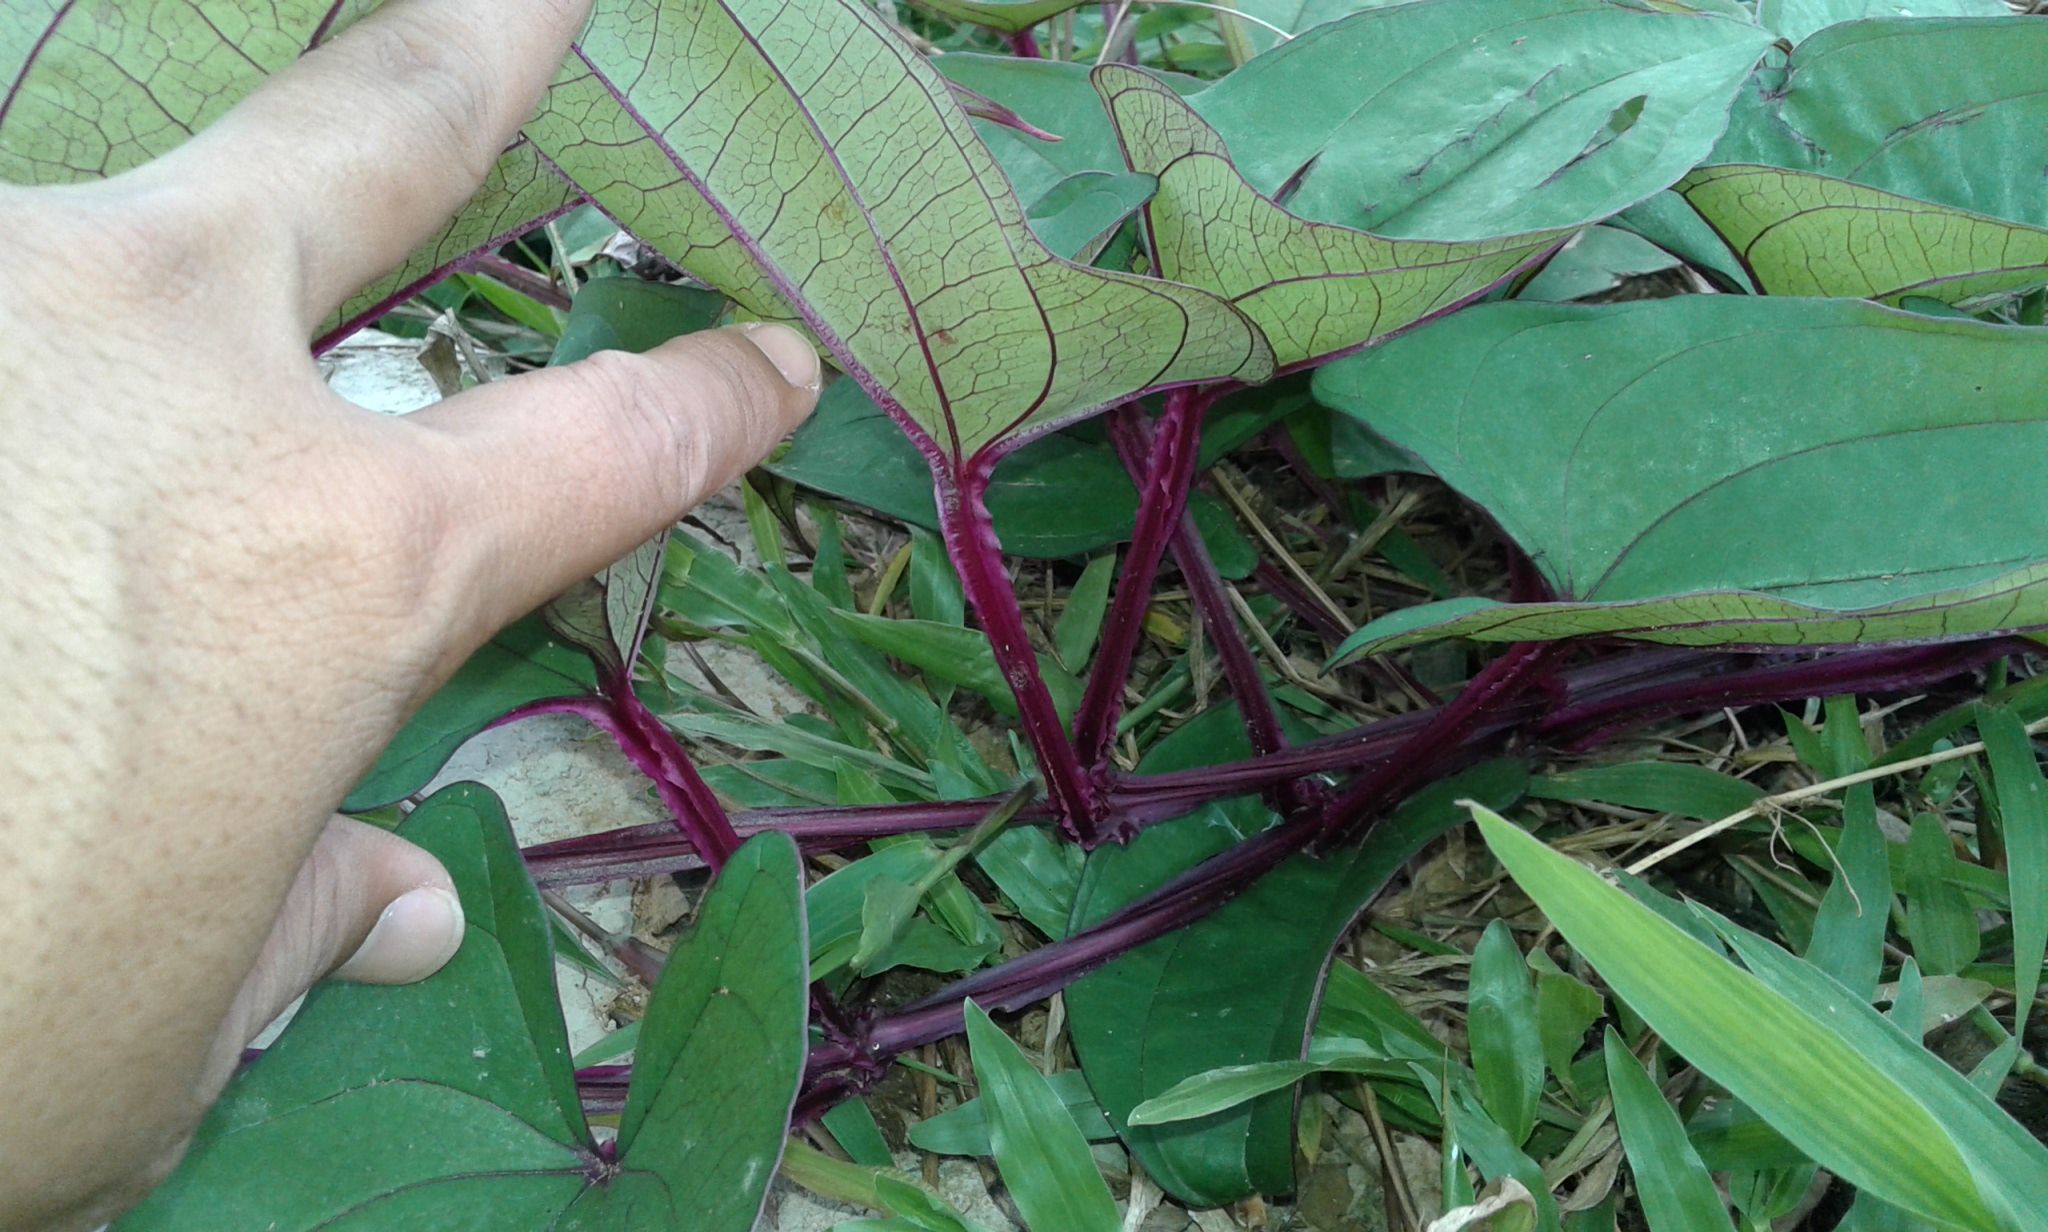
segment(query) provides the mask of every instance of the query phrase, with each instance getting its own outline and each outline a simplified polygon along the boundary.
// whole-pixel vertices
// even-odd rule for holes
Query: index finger
[[[252,216],[282,223],[283,261],[295,266],[307,329],[355,291],[397,265],[467,201],[532,112],[587,15],[591,0],[393,0],[275,76],[174,156],[182,170],[228,186]]]

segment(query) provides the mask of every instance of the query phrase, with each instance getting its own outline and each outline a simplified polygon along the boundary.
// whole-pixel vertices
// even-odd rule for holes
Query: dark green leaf
[[[1222,133],[1239,171],[1263,194],[1284,196],[1287,208],[1307,219],[1405,237],[1464,241],[1595,221],[1658,192],[1704,158],[1724,126],[1727,107],[1773,37],[1758,26],[1712,14],[1664,11],[1598,0],[1426,0],[1376,8],[1315,27],[1192,98],[1195,108]],[[1616,111],[1641,98],[1640,111],[1622,134],[1611,130]]]
[[[1791,42],[1798,43],[1824,28],[1839,23],[1885,17],[2009,16],[2012,10],[1999,0],[1832,0],[1758,0],[1758,21]]]
[[[430,1194],[434,1205],[458,1205],[505,1227],[537,1227],[584,1194],[595,1153],[581,1114],[555,989],[548,923],[496,796],[475,784],[459,784],[437,793],[413,812],[398,832],[442,859],[463,902],[468,932],[460,952],[441,971],[419,984],[395,987],[329,982],[316,987],[280,1040],[235,1080],[208,1116],[176,1174],[118,1224],[123,1231],[238,1227],[311,1228],[351,1212],[365,1228],[406,1228],[401,1209],[411,1195]]]
[[[1461,794],[1508,800],[1520,794],[1525,771],[1516,763],[1496,762],[1475,769],[1413,798],[1357,848],[1288,861],[1221,909],[1192,926],[1141,947],[1071,986],[1066,993],[1074,1041],[1096,1095],[1149,1174],[1171,1193],[1195,1204],[1218,1204],[1255,1192],[1282,1193],[1291,1188],[1292,1101],[1279,1092],[1200,1119],[1153,1127],[1127,1127],[1131,1109],[1193,1075],[1228,1066],[1301,1059],[1327,954],[1359,908],[1409,857],[1458,819],[1453,803]],[[1256,800],[1203,808],[1184,820],[1150,827],[1127,848],[1099,848],[1090,858],[1075,909],[1075,926],[1085,926],[1272,820]],[[1224,760],[1244,746],[1233,709],[1212,711],[1156,747],[1144,766],[1150,771]]]
[[[367,811],[400,800],[424,787],[462,744],[504,714],[533,702],[587,695],[596,685],[592,661],[551,633],[537,616],[510,626],[473,655],[408,721],[342,806],[346,812]]]
[[[645,1160],[667,1182],[676,1214],[694,1228],[747,1232],[757,1217],[788,1131],[790,1112],[803,1071],[807,1037],[808,994],[801,858],[792,839],[772,831],[750,839],[726,862],[700,905],[691,931],[674,950],[648,1004],[617,1140],[623,1167]]]
[[[1486,640],[1535,640],[1600,633],[1682,644],[1812,644],[1954,637],[2048,622],[2048,566],[2027,516],[2041,498],[2029,461],[2048,445],[2048,337],[2015,328],[1943,321],[1842,301],[1690,296],[1602,308],[1501,304],[1468,310],[1432,328],[1324,368],[1316,377],[1317,398],[1360,417],[1489,512],[1530,555],[1561,601],[1507,606],[1474,597],[1401,610],[1358,631],[1342,653],[1381,651],[1456,634]],[[1858,381],[1815,384],[1810,373],[1849,367]]]
[[[2039,65],[2048,59],[2048,24],[2017,17],[1994,19],[1913,18],[1866,21],[1828,27],[1800,45],[1785,65],[1760,71],[1732,110],[1728,131],[1705,162],[1758,163],[1840,177],[1900,195],[2036,227],[2048,227],[2048,196],[2040,192],[2039,169],[2048,165],[2048,97],[2040,89]]]

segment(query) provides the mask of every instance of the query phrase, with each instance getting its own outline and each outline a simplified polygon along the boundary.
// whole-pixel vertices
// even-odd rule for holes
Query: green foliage
[[[1749,967],[1746,971],[1484,807],[1474,811],[1488,844],[1520,885],[1620,997],[1683,1056],[1770,1121],[1817,1161],[1879,1198],[1947,1226],[1970,1229],[2019,1229],[2048,1170],[2048,1153],[1982,1095],[1821,972],[1716,916],[1710,922]]]
[[[496,797],[474,784],[457,784],[419,806],[398,832],[440,857],[457,884],[469,929],[461,950],[442,971],[416,986],[392,987],[331,983],[315,988],[280,1041],[237,1078],[201,1127],[184,1164],[150,1199],[118,1223],[122,1230],[224,1227],[433,1226],[475,1228],[565,1226],[746,1231],[759,1213],[803,1062],[805,995],[799,873],[794,845],[781,835],[756,838],[736,854],[704,902],[695,932],[676,952],[649,1008],[615,1164],[605,1161],[583,1118],[556,996],[548,923]],[[704,1139],[699,1126],[719,1124],[718,1140]]]
[[[461,743],[510,710],[634,687],[656,722],[695,743],[717,795],[745,808],[1025,803],[1046,749],[1003,737],[1032,672],[1066,725],[1121,620],[1151,617],[1116,763],[1084,768],[1115,803],[1163,776],[1251,756],[1219,687],[1212,629],[1189,622],[1193,549],[1135,612],[1111,608],[1157,482],[1133,482],[1092,412],[1157,396],[1213,398],[1192,470],[1232,461],[1228,487],[1178,494],[1221,578],[1242,579],[1269,688],[1297,745],[1464,683],[1466,651],[1437,642],[1619,638],[1721,648],[1947,640],[2048,626],[2042,503],[2048,26],[1991,0],[1878,0],[1235,0],[1220,7],[940,0],[880,12],[861,0],[600,0],[574,57],[465,211],[327,324],[336,335],[406,298],[499,329],[507,356],[568,364],[602,349],[640,350],[732,316],[798,323],[847,376],[744,492],[756,567],[695,531],[655,541],[486,645],[415,715],[346,804],[381,811],[423,789]],[[1516,1181],[1491,1226],[1705,1232],[1782,1220],[1822,1168],[1859,1190],[1842,1229],[2021,1229],[2047,1202],[2048,1154],[1993,1101],[2010,1075],[2041,1077],[2028,1043],[2048,940],[2048,790],[2027,727],[2048,705],[1998,672],[1985,691],[1891,746],[1847,696],[1784,722],[1789,752],[1814,779],[1950,749],[1974,726],[1983,751],[1783,817],[1748,746],[1706,766],[1647,752],[1530,775],[1541,741],[1392,793],[1362,837],[1293,855],[1210,915],[1114,957],[1066,990],[1077,1067],[1045,1075],[975,1006],[965,1011],[980,1095],[909,1129],[921,1150],[991,1155],[1034,1232],[1122,1226],[1087,1144],[1118,1150],[1187,1204],[1289,1192],[1329,1095],[1439,1149],[1447,1205]],[[976,971],[1088,927],[1340,786],[1316,778],[1203,804],[1088,853],[997,808],[974,834],[903,834],[844,847],[808,887],[788,839],[757,837],[714,882],[646,1014],[576,1059],[635,1061],[612,1155],[585,1124],[554,992],[556,940],[493,798],[467,785],[431,797],[402,828],[450,864],[471,928],[450,968],[413,990],[326,985],[210,1116],[186,1165],[122,1226],[746,1228],[780,1156],[807,1046],[806,1001]],[[0,12],[0,181],[65,184],[133,168],[203,128],[257,83],[378,4],[26,3]],[[1430,885],[1491,872],[1477,846],[1415,864],[1460,819],[1458,799],[1603,824],[1543,833],[1587,859],[1761,806],[1752,822],[1619,889],[1482,808],[1483,837],[1511,876],[1478,918],[1431,916]],[[975,1232],[961,1214],[897,1174],[863,1104],[825,1119],[858,1167],[798,1150],[790,1174],[880,1215],[846,1228]],[[1023,649],[992,647],[959,565],[997,548],[941,540],[935,487],[980,484],[1024,603]],[[1411,471],[1439,479],[1521,547],[1550,600],[1509,603],[1434,487],[1347,481]],[[718,648],[751,653],[807,708],[766,711],[680,661]],[[1404,868],[1423,917],[1377,918],[1371,976],[1331,952]],[[1416,647],[1384,696],[1301,671],[1337,643],[1336,665]],[[613,228],[587,197],[690,279],[646,283],[599,256]],[[428,285],[487,251],[575,294],[571,308],[501,266]],[[1464,992],[1419,997],[1404,963],[1470,975]],[[1930,1050],[1957,1020],[1987,1045],[1957,1067]],[[1708,287],[1732,293],[1644,305],[1589,302]],[[981,54],[1027,30],[1050,60]],[[1289,468],[1242,500],[1278,448]]]
[[[1508,605],[1474,597],[1403,609],[1364,627],[1340,648],[1340,659],[1452,636],[1508,642],[1603,634],[1688,645],[1801,645],[1951,637],[2048,620],[2048,569],[2034,557],[2028,530],[2002,513],[2030,500],[2032,458],[2048,422],[2033,391],[2048,374],[2048,336],[1973,322],[1937,320],[1849,302],[1697,296],[1603,309],[1529,305],[1485,306],[1318,372],[1316,395],[1365,422],[1489,512],[1530,555],[1559,601]],[[1855,368],[1859,381],[1817,385],[1806,374],[1837,364]],[[1521,411],[1542,402],[1555,408],[1543,416]],[[1926,474],[1932,487],[1901,480]]]

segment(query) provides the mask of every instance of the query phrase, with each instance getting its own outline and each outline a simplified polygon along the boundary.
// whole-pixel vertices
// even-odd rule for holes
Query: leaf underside
[[[1093,79],[1114,119],[1129,167],[1158,179],[1158,189],[1144,210],[1155,260],[1163,276],[1218,292],[1239,307],[1266,333],[1282,371],[1346,352],[1453,310],[1490,289],[1561,242],[1568,232],[1556,231],[1467,243],[1387,239],[1360,231],[1302,220],[1253,189],[1233,167],[1222,139],[1176,92],[1147,72],[1117,64],[1094,69]]]
[[[1732,248],[1766,294],[1867,298],[1893,304],[1906,295],[1928,296],[1955,305],[2021,292],[2048,281],[2048,230],[2003,221],[1821,175],[1755,165],[1733,164],[1705,167],[1691,173],[1675,187]]]
[[[767,1],[603,0],[546,110],[527,130],[556,163],[626,226],[694,274],[768,316],[792,308],[862,384],[944,462],[958,468],[983,450],[1083,416],[1151,387],[1217,379],[1262,380],[1271,373],[1271,352],[1250,322],[1220,299],[1190,287],[1079,266],[1056,257],[1033,236],[1015,196],[942,78],[871,10],[850,0],[827,0],[798,9]]]
[[[1788,645],[1937,640],[2048,624],[2048,570],[2034,526],[2011,512],[2037,504],[2034,460],[2048,450],[2048,338],[2023,329],[1921,317],[1850,301],[1698,296],[1601,309],[1515,304],[1475,308],[1423,333],[1338,363],[1317,374],[1318,397],[1359,419],[1490,513],[1530,555],[1560,602],[1506,605],[1468,598],[1403,610],[1361,629],[1340,653],[1376,652],[1450,636],[1509,641],[1606,634],[1684,645]],[[1857,379],[1816,383],[1811,373],[1844,371]]]
[[[366,0],[288,0],[257,6],[223,0],[141,5],[30,0],[0,7],[0,181],[31,185],[79,183],[119,174],[171,151],[218,118],[270,74],[291,65],[317,41],[326,42],[376,6]],[[574,206],[582,197],[523,139],[503,154],[469,203],[395,269],[349,298],[318,331],[317,347],[330,345],[482,250],[487,250]]]

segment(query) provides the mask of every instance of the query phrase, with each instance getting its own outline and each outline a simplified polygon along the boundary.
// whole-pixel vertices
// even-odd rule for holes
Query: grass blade
[[[1648,1074],[1629,1053],[1618,1035],[1610,1029],[1605,1035],[1604,1052],[1616,1122],[1631,1166],[1650,1232],[1732,1232],[1732,1224],[1711,1175],[1690,1142],[1682,1122]]]
[[[1122,1224],[1113,1199],[1063,1101],[1015,1043],[970,1001],[964,1010],[974,1072],[984,1094],[996,1164],[1028,1226],[1050,1232],[1118,1232]]]

